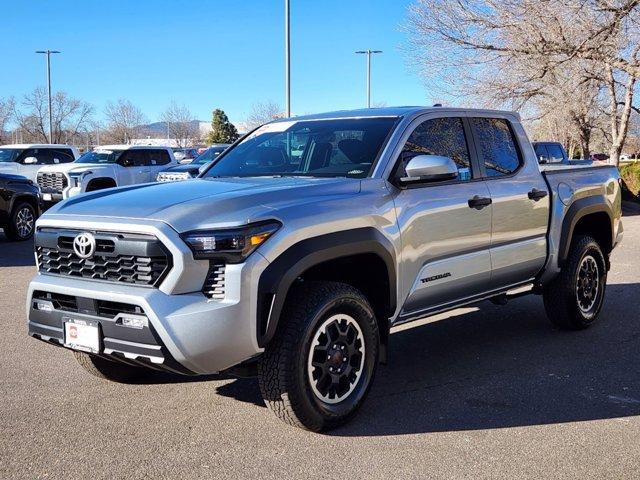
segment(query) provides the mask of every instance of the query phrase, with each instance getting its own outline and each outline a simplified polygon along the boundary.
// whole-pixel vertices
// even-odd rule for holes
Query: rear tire
[[[288,297],[282,318],[283,323],[275,337],[266,348],[258,366],[258,376],[261,393],[268,408],[279,418],[288,424],[313,431],[331,430],[345,423],[354,415],[365,399],[374,377],[378,360],[379,342],[379,332],[373,310],[362,293],[349,285],[333,282],[312,282],[299,285]]]
[[[93,375],[99,378],[121,383],[127,383],[142,378],[148,373],[144,368],[127,365],[115,362],[83,352],[74,351],[73,353],[77,361],[84,370]]]
[[[580,235],[575,238],[566,261],[561,269],[560,275],[544,288],[543,295],[545,309],[548,317],[552,323],[562,329],[575,330],[584,329],[595,323],[598,318],[603,304],[606,287],[607,272],[605,258],[599,245],[593,237]]]
[[[6,236],[11,240],[16,241],[25,241],[29,239],[33,236],[35,229],[35,223],[37,215],[34,207],[29,202],[20,202],[14,207],[7,225],[5,231]]]

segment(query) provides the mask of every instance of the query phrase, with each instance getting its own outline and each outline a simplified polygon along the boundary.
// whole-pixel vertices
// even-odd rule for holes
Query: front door
[[[135,184],[146,183],[150,181],[150,176],[148,167],[146,165],[148,161],[147,151],[142,149],[132,149],[124,152],[118,160],[119,167],[117,170],[118,182],[118,186],[125,185],[131,185]]]
[[[402,321],[474,296],[486,290],[491,275],[490,246],[492,205],[487,201],[490,197],[486,184],[480,177],[475,158],[468,145],[469,130],[467,121],[457,117],[431,118],[418,124],[408,138],[393,174],[395,178],[405,176],[404,167],[411,157],[420,154],[448,156],[457,164],[459,173],[457,181],[426,183],[400,189],[395,199],[396,209],[402,242],[401,261],[401,287],[405,300],[398,321]]]

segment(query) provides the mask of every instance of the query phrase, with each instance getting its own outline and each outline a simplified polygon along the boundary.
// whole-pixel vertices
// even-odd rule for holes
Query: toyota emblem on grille
[[[73,249],[77,256],[83,259],[87,259],[91,257],[95,252],[96,246],[96,241],[94,236],[90,233],[81,233],[76,236],[73,241]]]

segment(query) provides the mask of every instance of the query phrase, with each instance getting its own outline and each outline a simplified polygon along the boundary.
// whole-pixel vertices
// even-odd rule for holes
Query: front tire
[[[560,275],[545,287],[543,294],[545,309],[548,317],[552,323],[562,329],[579,330],[591,326],[598,318],[603,304],[606,287],[607,273],[605,258],[599,245],[594,238],[585,235],[576,237],[572,245],[567,259],[561,270]]]
[[[74,351],[73,353],[77,361],[84,370],[96,377],[120,383],[128,383],[144,377],[147,372],[144,368],[132,366],[115,362],[83,352]]]
[[[379,334],[374,313],[366,298],[356,289],[348,285],[334,282],[305,282],[294,290],[287,300],[282,319],[284,323],[271,343],[267,346],[258,366],[258,379],[263,398],[269,409],[279,418],[288,424],[313,431],[329,430],[345,423],[354,415],[365,399],[374,377],[378,360]]]
[[[36,212],[34,207],[29,202],[19,202],[14,208],[11,214],[5,233],[10,240],[17,241],[24,241],[30,239],[33,235],[35,230]]]

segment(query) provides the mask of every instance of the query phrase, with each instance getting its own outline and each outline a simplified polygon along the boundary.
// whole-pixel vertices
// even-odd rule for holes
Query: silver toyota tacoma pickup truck
[[[344,423],[359,409],[372,383],[378,363],[386,361],[391,327],[489,298],[498,304],[523,293],[542,294],[548,318],[560,329],[583,329],[596,322],[603,304],[610,254],[622,238],[620,180],[615,167],[559,166],[543,170],[516,113],[435,107],[401,107],[328,113],[275,121],[252,131],[217,158],[197,179],[177,183],[139,185],[93,192],[63,201],[47,212],[37,223],[35,250],[38,272],[30,283],[27,305],[29,335],[72,350],[83,368],[100,377],[125,383],[154,369],[199,376],[224,371],[257,375],[266,405],[284,422],[315,431],[326,430]]]

